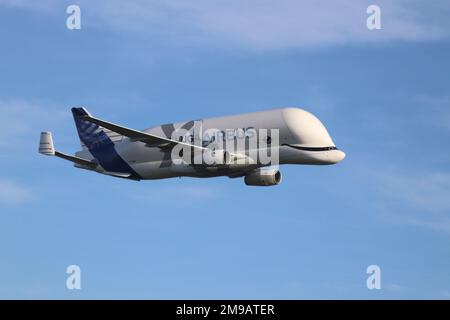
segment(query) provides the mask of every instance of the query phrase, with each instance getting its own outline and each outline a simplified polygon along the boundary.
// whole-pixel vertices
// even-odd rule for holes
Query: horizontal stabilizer
[[[103,171],[100,173],[107,175],[119,178],[135,180],[136,181],[140,181],[140,178],[135,176],[135,175],[129,173],[113,172],[107,171]]]
[[[75,163],[83,166],[88,167],[92,169],[96,169],[98,166],[98,164],[94,162],[81,158],[56,151],[55,152],[55,156]]]
[[[105,172],[101,172],[104,174],[116,177],[124,178],[128,178],[132,175],[129,173],[125,173],[115,172],[103,171]]]
[[[55,150],[54,146],[51,132],[41,132],[39,148],[39,153],[46,155],[58,157],[75,163],[79,165],[87,167],[91,169],[96,169],[98,166],[98,164],[94,162],[81,158],[63,153]]]

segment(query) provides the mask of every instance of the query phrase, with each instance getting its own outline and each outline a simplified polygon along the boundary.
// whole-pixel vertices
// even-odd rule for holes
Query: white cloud
[[[208,203],[208,201],[218,201],[223,198],[224,194],[223,190],[216,185],[212,188],[202,184],[196,184],[196,180],[188,181],[189,178],[183,179],[183,184],[174,181],[176,178],[165,181],[158,181],[158,185],[154,187],[142,184],[136,185],[130,193],[130,197],[139,201],[143,201],[148,202],[148,199],[158,199],[159,202],[172,206],[185,208],[183,207],[193,205],[197,206],[200,203]],[[187,183],[194,182],[194,184],[189,184]]]
[[[53,7],[57,6],[57,1],[53,0],[34,1],[32,0],[0,0],[0,5],[8,7],[16,7],[24,9],[29,9],[43,11],[47,11],[47,12],[51,11]]]
[[[443,290],[439,292],[438,295],[443,298],[446,299],[450,299],[450,291],[448,290]]]
[[[443,212],[450,211],[450,173],[446,172],[434,172],[430,173],[408,173],[403,174],[395,173],[382,175],[383,185],[382,183],[383,192],[389,195],[394,199],[404,202],[407,202],[417,208],[420,208],[427,211],[438,212]]]
[[[450,28],[447,17],[450,9],[447,1],[435,1],[431,4],[413,0],[379,0],[375,3],[381,7],[382,19],[382,30],[370,31],[366,28],[367,8],[373,1],[349,0],[279,0],[216,0],[177,0],[165,1],[161,0],[103,1],[95,1],[79,0],[78,3],[88,18],[83,22],[85,30],[90,27],[103,28],[107,27],[118,31],[149,36],[163,37],[167,43],[209,45],[227,48],[237,47],[254,50],[270,50],[317,47],[361,43],[374,43],[390,41],[424,41],[440,39],[448,36]],[[63,14],[60,3],[54,0],[40,1],[31,1],[20,0],[17,5],[23,8],[45,9],[56,14]],[[14,5],[16,1],[0,0],[0,4]]]
[[[0,100],[0,113],[5,116],[0,117],[0,134],[2,138],[0,141],[0,147],[3,151],[1,157],[8,157],[19,154],[31,152],[31,147],[36,153],[38,148],[39,132],[48,130],[56,127],[61,124],[61,119],[69,119],[70,115],[70,111],[66,108],[59,110],[52,107],[44,107],[37,103],[14,99]]]
[[[422,227],[439,231],[444,231],[442,232],[450,233],[450,218],[440,217],[427,217],[412,217],[404,219],[404,222],[410,225]]]
[[[343,1],[312,0],[300,1],[292,0],[276,1],[261,1],[256,0],[252,1],[230,3],[226,1],[205,4],[205,2],[194,2],[198,5],[188,8],[195,13],[199,27],[214,37],[218,36],[245,47],[260,49],[274,49],[295,48],[334,45],[364,42],[371,42],[395,40],[420,41],[443,36],[444,31],[421,22],[413,16],[419,12],[411,12],[406,2],[378,1],[382,9],[383,31],[369,31],[366,27],[367,15],[366,11],[367,5],[362,1],[347,0]]]
[[[395,283],[391,283],[389,284],[388,284],[384,286],[387,290],[392,291],[393,291],[397,292],[402,290],[403,289],[401,285]]]
[[[436,127],[447,130],[450,130],[450,96],[433,96],[423,94],[413,97],[412,102],[420,106],[420,111],[419,109],[416,116],[420,122],[432,127]]]
[[[7,204],[5,205],[13,204],[17,204],[22,203],[28,201],[31,197],[31,193],[29,189],[20,185],[17,182],[9,180],[0,180],[0,204]]]
[[[383,173],[378,173],[373,180],[379,193],[383,198],[383,207],[387,209],[388,219],[393,222],[421,227],[450,233],[450,191],[450,173],[446,172],[400,173],[390,170]]]

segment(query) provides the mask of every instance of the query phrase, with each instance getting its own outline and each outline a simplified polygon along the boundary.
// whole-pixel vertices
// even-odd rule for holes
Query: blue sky
[[[382,30],[368,31],[366,25],[368,1],[126,1],[80,1],[83,29],[68,31],[65,26],[67,1],[20,1],[0,0],[0,113],[0,163],[0,298],[148,298],[155,299],[274,298],[278,299],[341,298],[381,299],[416,298],[450,299],[450,154],[447,147],[450,130],[450,25],[448,21],[450,6],[447,1],[377,1],[382,11]],[[77,170],[63,160],[44,157],[37,153],[39,131],[52,130],[57,148],[68,153],[80,149],[69,107],[82,105],[97,116],[138,129],[164,123],[288,106],[300,106],[314,113],[325,123],[337,145],[348,154],[344,162],[330,167],[282,166],[283,184],[268,188],[246,187],[241,179],[178,179],[132,182]],[[67,265],[78,264],[82,272],[82,290],[66,290]],[[372,264],[381,266],[382,290],[366,289],[366,267]]]

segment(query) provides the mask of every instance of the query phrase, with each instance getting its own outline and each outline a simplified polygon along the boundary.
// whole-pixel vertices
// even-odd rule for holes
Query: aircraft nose
[[[343,160],[346,156],[346,154],[341,150],[335,150],[337,151],[336,154],[336,159],[337,161],[335,162],[339,162]]]
[[[346,155],[342,150],[336,149],[331,151],[327,153],[328,163],[331,164],[335,164],[341,162],[346,156]]]

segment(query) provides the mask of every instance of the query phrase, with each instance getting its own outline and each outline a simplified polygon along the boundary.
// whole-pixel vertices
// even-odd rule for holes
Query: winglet
[[[55,155],[55,151],[51,132],[41,132],[40,139],[39,149],[39,153],[46,155],[52,156]]]

